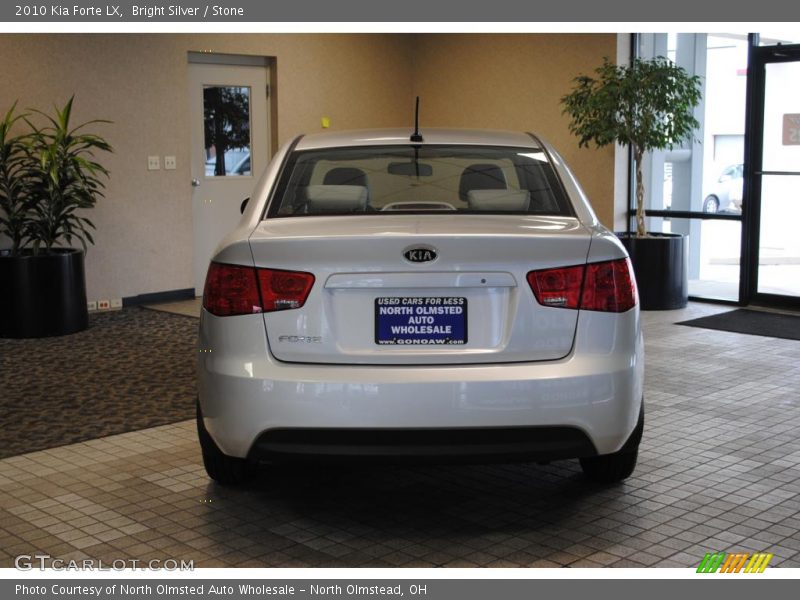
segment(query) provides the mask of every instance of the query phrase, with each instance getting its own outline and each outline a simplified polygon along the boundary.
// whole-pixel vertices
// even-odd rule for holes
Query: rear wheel
[[[223,485],[241,485],[253,478],[255,467],[245,459],[225,455],[219,448],[205,428],[200,407],[198,401],[196,411],[197,430],[201,448],[204,466],[209,477]]]
[[[621,481],[629,477],[634,471],[637,460],[638,452],[619,452],[611,454],[585,458],[580,458],[580,463],[585,476],[591,480],[602,483],[613,483]]]
[[[703,206],[703,212],[710,213],[718,213],[720,204],[718,198],[712,195],[707,197],[704,201]]]
[[[590,480],[601,483],[615,483],[623,480],[631,476],[636,466],[638,455],[638,450],[644,427],[644,404],[641,404],[639,419],[635,428],[622,448],[617,452],[610,454],[581,458],[580,463],[585,476]]]

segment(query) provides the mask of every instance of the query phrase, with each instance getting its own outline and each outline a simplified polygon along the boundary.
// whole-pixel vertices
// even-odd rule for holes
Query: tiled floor
[[[573,460],[544,466],[524,465],[264,471],[258,482],[245,490],[222,489],[205,478],[191,421],[0,460],[0,566],[11,566],[16,555],[42,553],[62,558],[194,560],[197,566],[696,566],[706,551],[766,551],[775,553],[771,565],[800,567],[800,342],[757,337],[678,326],[673,322],[726,309],[694,304],[688,310],[644,315],[647,347],[647,424],[636,474],[622,485],[607,487],[589,485]]]

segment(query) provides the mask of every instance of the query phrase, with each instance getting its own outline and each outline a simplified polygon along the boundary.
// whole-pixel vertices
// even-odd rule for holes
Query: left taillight
[[[527,274],[527,280],[538,302],[545,306],[574,309],[580,308],[581,291],[584,274],[584,265],[532,271]]]
[[[638,301],[635,280],[629,258],[620,259],[583,265],[532,271],[527,274],[527,280],[538,302],[545,306],[606,312],[624,312],[634,307]]]
[[[261,313],[298,308],[304,304],[314,283],[314,276],[310,273],[233,265],[212,262],[209,266],[204,289],[203,304],[204,308],[216,316],[226,316]]]

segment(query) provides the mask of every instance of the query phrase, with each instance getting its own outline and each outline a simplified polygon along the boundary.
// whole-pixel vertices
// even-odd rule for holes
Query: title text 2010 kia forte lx
[[[546,461],[578,457],[588,478],[608,482],[624,479],[634,470],[643,427],[643,348],[635,283],[627,255],[615,237],[601,226],[571,172],[552,147],[531,134],[458,130],[433,130],[410,136],[408,131],[385,130],[319,134],[296,138],[279,151],[259,181],[238,227],[218,247],[207,272],[200,329],[198,428],[206,472],[220,483],[239,483],[251,475],[255,464],[298,460]]]

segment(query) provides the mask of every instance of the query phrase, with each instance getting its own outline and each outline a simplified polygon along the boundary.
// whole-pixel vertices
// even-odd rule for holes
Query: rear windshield
[[[546,154],[541,150],[532,148],[461,146],[388,146],[339,148],[294,152],[290,157],[268,212],[268,217],[369,214],[409,212],[509,213],[572,216],[572,210]]]

